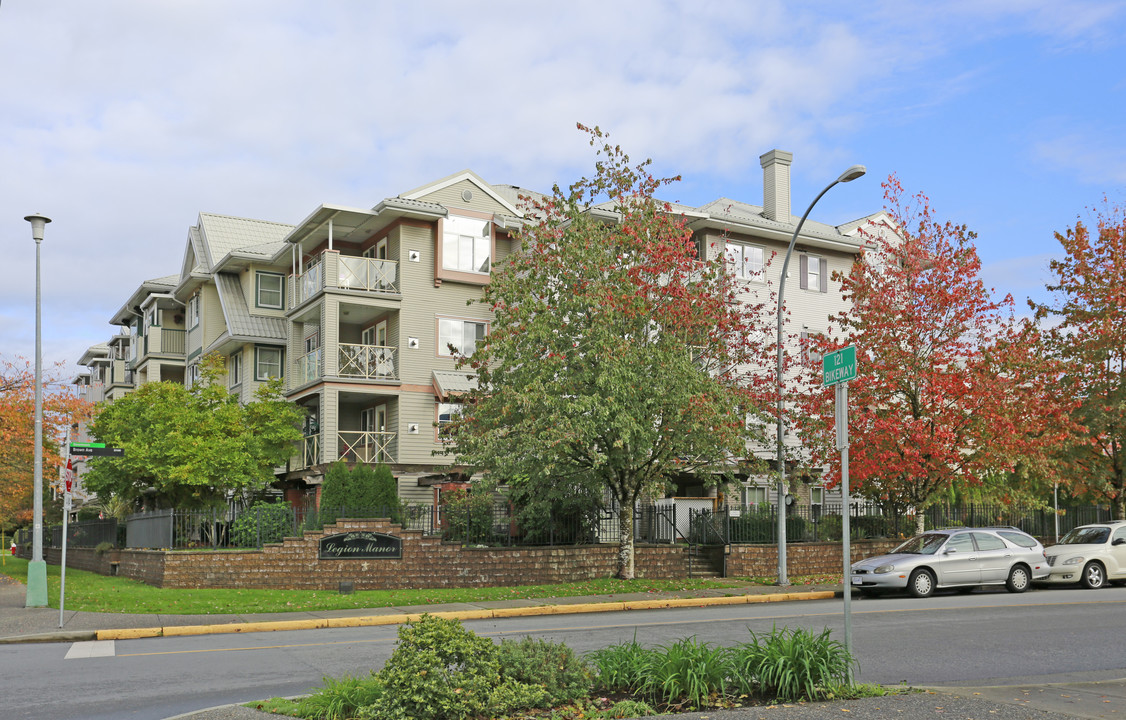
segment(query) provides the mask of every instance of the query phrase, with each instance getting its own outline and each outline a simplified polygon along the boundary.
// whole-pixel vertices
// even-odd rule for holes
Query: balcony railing
[[[397,434],[390,432],[355,431],[338,431],[339,458],[346,461],[368,463],[379,463],[394,462],[394,449],[393,445]]]
[[[319,434],[311,434],[303,437],[302,443],[301,468],[306,468],[311,467],[321,462],[320,443],[320,438]]]
[[[347,289],[398,293],[398,263],[394,261],[381,259],[345,256],[341,256],[339,267],[339,287]]]
[[[290,307],[296,307],[319,293],[326,287],[337,287],[342,289],[386,293],[399,293],[398,262],[390,260],[350,256],[342,256],[335,252],[325,252],[319,261],[310,266],[291,283],[292,294]]]
[[[299,305],[314,296],[324,288],[324,263],[318,263],[311,266],[292,284],[295,295],[290,307]]]
[[[295,371],[292,381],[294,387],[317,380],[324,374],[321,366],[322,348],[318,348],[297,359]]]
[[[397,366],[397,348],[384,346],[349,344],[339,344],[338,372],[341,377],[355,377],[369,379],[398,379]]]

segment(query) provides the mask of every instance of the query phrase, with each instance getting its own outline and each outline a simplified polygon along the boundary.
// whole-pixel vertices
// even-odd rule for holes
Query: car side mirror
[[[1126,545],[1126,538],[1118,538],[1114,540],[1113,539],[1112,545],[1116,546],[1121,545]]]
[[[947,555],[955,554],[958,552],[956,548],[951,548],[946,550],[945,550],[944,554]]]

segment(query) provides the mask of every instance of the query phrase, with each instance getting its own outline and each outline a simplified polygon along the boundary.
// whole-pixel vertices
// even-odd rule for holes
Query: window
[[[824,488],[818,487],[814,487],[810,489],[810,499],[811,505],[822,505],[824,498]]]
[[[945,547],[945,551],[953,550],[960,552],[972,553],[976,550],[970,533],[960,533],[951,537]]]
[[[755,506],[764,505],[767,501],[767,490],[765,487],[751,486],[742,488],[742,501],[744,506]]]
[[[1006,546],[1004,542],[999,538],[987,533],[974,532],[972,534],[980,551],[995,550],[1003,550]]]
[[[803,329],[800,334],[800,339],[801,349],[805,356],[807,364],[818,365],[822,363],[823,356],[817,349],[817,345],[822,335],[821,333],[813,333]]]
[[[152,307],[147,314],[147,323],[148,327],[160,326],[160,315],[158,307]]]
[[[278,309],[283,309],[284,283],[284,275],[266,272],[256,272],[256,306],[261,308]]]
[[[765,252],[762,247],[750,245],[744,245],[737,243],[727,243],[725,249],[727,262],[733,273],[738,279],[762,281],[763,277]]]
[[[199,325],[200,317],[200,296],[197,294],[188,299],[188,306],[189,329],[197,327]]]
[[[241,363],[243,352],[239,351],[232,354],[229,359],[228,366],[228,376],[229,386],[234,387],[241,383],[242,372]]]
[[[442,356],[451,356],[450,346],[452,345],[458,354],[465,356],[471,356],[475,351],[477,344],[484,340],[486,333],[486,323],[439,318],[439,339],[438,354]]]
[[[200,368],[197,362],[187,367],[185,375],[186,382],[185,383],[188,388],[194,387],[193,386],[200,381]]]
[[[455,420],[462,414],[463,406],[461,403],[438,403],[437,417],[438,433],[440,438],[444,437],[447,432],[445,428],[449,423]]]
[[[282,352],[281,348],[261,347],[255,348],[255,379],[260,381],[267,380],[274,377],[281,377],[282,373]]]
[[[443,239],[443,258],[442,265],[444,269],[468,272],[488,273],[490,269],[491,253],[491,225],[489,221],[463,217],[449,216],[444,220]]]
[[[828,280],[827,259],[814,255],[802,254],[799,259],[800,267],[800,288],[822,293],[826,293],[828,289]]]

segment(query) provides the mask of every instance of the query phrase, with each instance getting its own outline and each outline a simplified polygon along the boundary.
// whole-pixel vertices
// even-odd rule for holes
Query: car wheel
[[[1015,565],[1010,571],[1006,584],[1007,590],[1012,593],[1021,593],[1026,591],[1030,584],[1030,574],[1027,568],[1022,565]]]
[[[1081,579],[1082,586],[1089,589],[1097,589],[1103,587],[1106,582],[1105,572],[1101,564],[1094,562],[1090,562],[1084,567]]]
[[[910,576],[908,584],[908,588],[912,596],[918,598],[924,598],[930,596],[933,592],[935,585],[935,577],[929,570],[921,569],[916,569]]]

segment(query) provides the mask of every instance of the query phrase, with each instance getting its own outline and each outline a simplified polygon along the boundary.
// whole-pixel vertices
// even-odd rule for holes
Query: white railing
[[[302,442],[301,469],[308,468],[320,463],[321,459],[319,444],[320,434],[305,435]]]
[[[345,289],[398,293],[398,262],[381,259],[347,256],[340,256],[339,261],[339,275],[338,286]]]
[[[394,462],[393,445],[397,434],[390,432],[358,431],[338,431],[339,449],[339,458],[347,461],[367,463],[379,463]]]
[[[297,360],[294,381],[296,386],[315,381],[322,376],[321,360],[322,354],[321,348],[317,348]]]
[[[398,379],[396,357],[398,348],[372,345],[346,344],[339,344],[338,374],[342,377],[357,377],[369,379]]]

